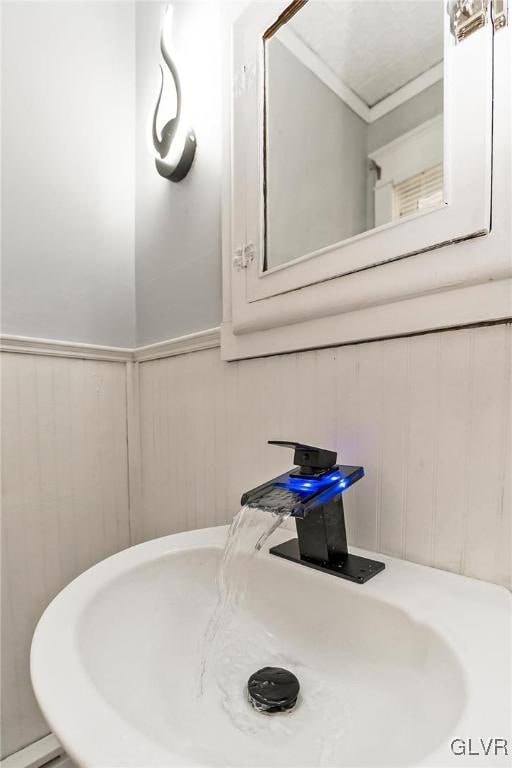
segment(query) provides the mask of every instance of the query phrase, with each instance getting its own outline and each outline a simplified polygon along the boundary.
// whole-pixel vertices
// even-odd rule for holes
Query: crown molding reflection
[[[279,32],[279,41],[307,68],[312,72],[351,109],[368,124],[371,124],[444,78],[444,62],[439,62],[371,107],[327,66],[321,58],[312,50],[289,28],[282,27]]]

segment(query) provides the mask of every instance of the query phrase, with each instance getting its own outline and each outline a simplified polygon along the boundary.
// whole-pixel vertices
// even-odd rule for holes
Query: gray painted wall
[[[267,223],[268,265],[275,266],[364,231],[366,227],[367,145],[368,125],[274,36],[267,46],[268,104]]]
[[[124,346],[133,345],[135,333],[133,255],[134,145],[134,8],[132,2],[7,2],[3,3],[2,48],[2,333]]]
[[[443,81],[439,81],[368,126],[368,153],[373,151],[439,114],[443,113]]]
[[[197,138],[197,154],[189,175],[177,185],[158,176],[151,154],[149,137],[150,117],[158,90],[159,36],[164,4],[139,1],[136,10],[136,81],[137,85],[136,146],[136,291],[138,344],[144,344],[219,325],[221,320],[221,246],[220,213],[221,137],[221,98],[219,54],[220,34],[219,8],[213,2],[175,2],[172,38],[173,54],[181,76],[184,104]]]

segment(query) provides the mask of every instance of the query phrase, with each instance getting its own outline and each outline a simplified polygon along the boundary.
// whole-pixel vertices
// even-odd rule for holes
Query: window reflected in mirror
[[[314,253],[365,232],[443,205],[443,80],[444,0],[310,0],[294,3],[265,34],[265,127],[264,136],[265,270]]]

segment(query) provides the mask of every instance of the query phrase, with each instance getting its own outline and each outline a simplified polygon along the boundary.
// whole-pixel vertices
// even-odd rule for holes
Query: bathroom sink
[[[482,758],[452,754],[451,742],[457,752],[472,739],[472,750],[482,749],[479,740],[511,738],[511,594],[503,588],[380,555],[387,568],[367,584],[354,584],[262,552],[254,558],[249,588],[211,663],[202,695],[197,681],[201,641],[216,600],[215,575],[228,529],[221,527],[176,534],[127,549],[85,572],[58,595],[40,619],[32,644],[31,673],[36,696],[49,725],[77,765],[97,768],[195,765],[214,766],[301,766],[510,765],[502,750]],[[292,712],[268,715],[253,710],[247,700],[245,686],[250,675],[263,666],[283,666],[299,678],[301,689],[297,706]],[[272,536],[271,544],[290,538],[290,532],[281,529]]]

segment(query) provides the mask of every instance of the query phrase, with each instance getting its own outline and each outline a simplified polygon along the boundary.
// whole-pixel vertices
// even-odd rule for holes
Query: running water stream
[[[271,534],[291,516],[278,499],[278,504],[263,508],[243,506],[234,518],[229,529],[224,551],[217,572],[218,599],[199,643],[199,658],[194,689],[190,703],[194,718],[201,720],[203,729],[210,730],[205,743],[222,745],[223,734],[229,733],[229,750],[219,763],[218,751],[205,751],[205,764],[268,766],[279,764],[290,766],[331,766],[337,763],[339,751],[350,723],[345,694],[328,676],[306,662],[295,646],[244,610],[244,602],[252,600],[251,588],[258,592],[258,554]],[[301,691],[299,703],[290,713],[277,713],[269,717],[255,711],[248,701],[246,687],[249,676],[262,666],[278,666],[292,671],[300,679]]]
[[[233,620],[237,610],[246,593],[250,579],[254,559],[272,533],[290,516],[290,511],[282,509],[273,513],[245,504],[234,517],[229,529],[226,544],[217,574],[218,600],[201,642],[199,676],[199,695],[203,695],[206,677],[211,673],[214,661],[218,654],[218,646]]]

